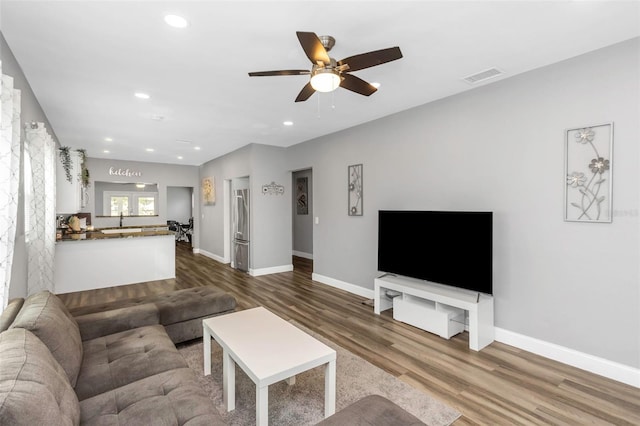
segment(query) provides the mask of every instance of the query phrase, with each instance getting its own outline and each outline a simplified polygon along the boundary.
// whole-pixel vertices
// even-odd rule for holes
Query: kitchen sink
[[[104,229],[100,231],[105,234],[126,233],[135,233],[142,232],[142,228],[114,228],[110,229]]]

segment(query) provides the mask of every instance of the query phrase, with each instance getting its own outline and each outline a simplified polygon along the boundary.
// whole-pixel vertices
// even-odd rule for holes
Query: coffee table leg
[[[203,340],[204,362],[204,375],[211,375],[211,336],[209,331],[207,327],[203,327]]]
[[[227,411],[231,411],[235,409],[235,361],[231,357],[226,349],[223,349],[223,396]]]
[[[256,385],[256,426],[268,426],[268,386],[258,387],[260,386]]]
[[[325,418],[330,416],[335,413],[336,390],[336,360],[334,359],[328,363],[325,368]]]

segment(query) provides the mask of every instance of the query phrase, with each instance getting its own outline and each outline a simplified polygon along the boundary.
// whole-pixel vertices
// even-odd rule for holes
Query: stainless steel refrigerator
[[[249,271],[249,244],[250,240],[249,233],[249,189],[238,189],[233,191],[233,226],[232,230],[234,262],[234,268],[243,271]]]

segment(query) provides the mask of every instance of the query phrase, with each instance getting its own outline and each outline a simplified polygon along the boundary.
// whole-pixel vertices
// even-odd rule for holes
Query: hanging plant
[[[59,148],[59,156],[63,167],[65,172],[66,178],[68,182],[72,182],[72,164],[71,160],[70,147],[64,146]]]
[[[90,174],[88,169],[86,165],[86,158],[87,158],[85,149],[77,149],[76,151],[79,153],[81,166],[80,178],[83,188],[87,188],[90,184]]]

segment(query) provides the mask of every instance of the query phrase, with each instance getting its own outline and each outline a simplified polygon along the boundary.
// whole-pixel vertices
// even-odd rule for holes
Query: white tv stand
[[[494,319],[493,296],[415,279],[390,275],[384,275],[374,280],[374,312],[379,315],[381,311],[394,307],[394,318],[396,318],[396,309],[400,309],[399,320],[440,335],[447,338],[465,328],[463,323],[460,328],[458,310],[468,311],[469,325],[469,346],[471,350],[479,351],[494,341]],[[397,297],[390,297],[386,294],[388,290],[399,293]],[[400,299],[394,303],[395,298]]]

